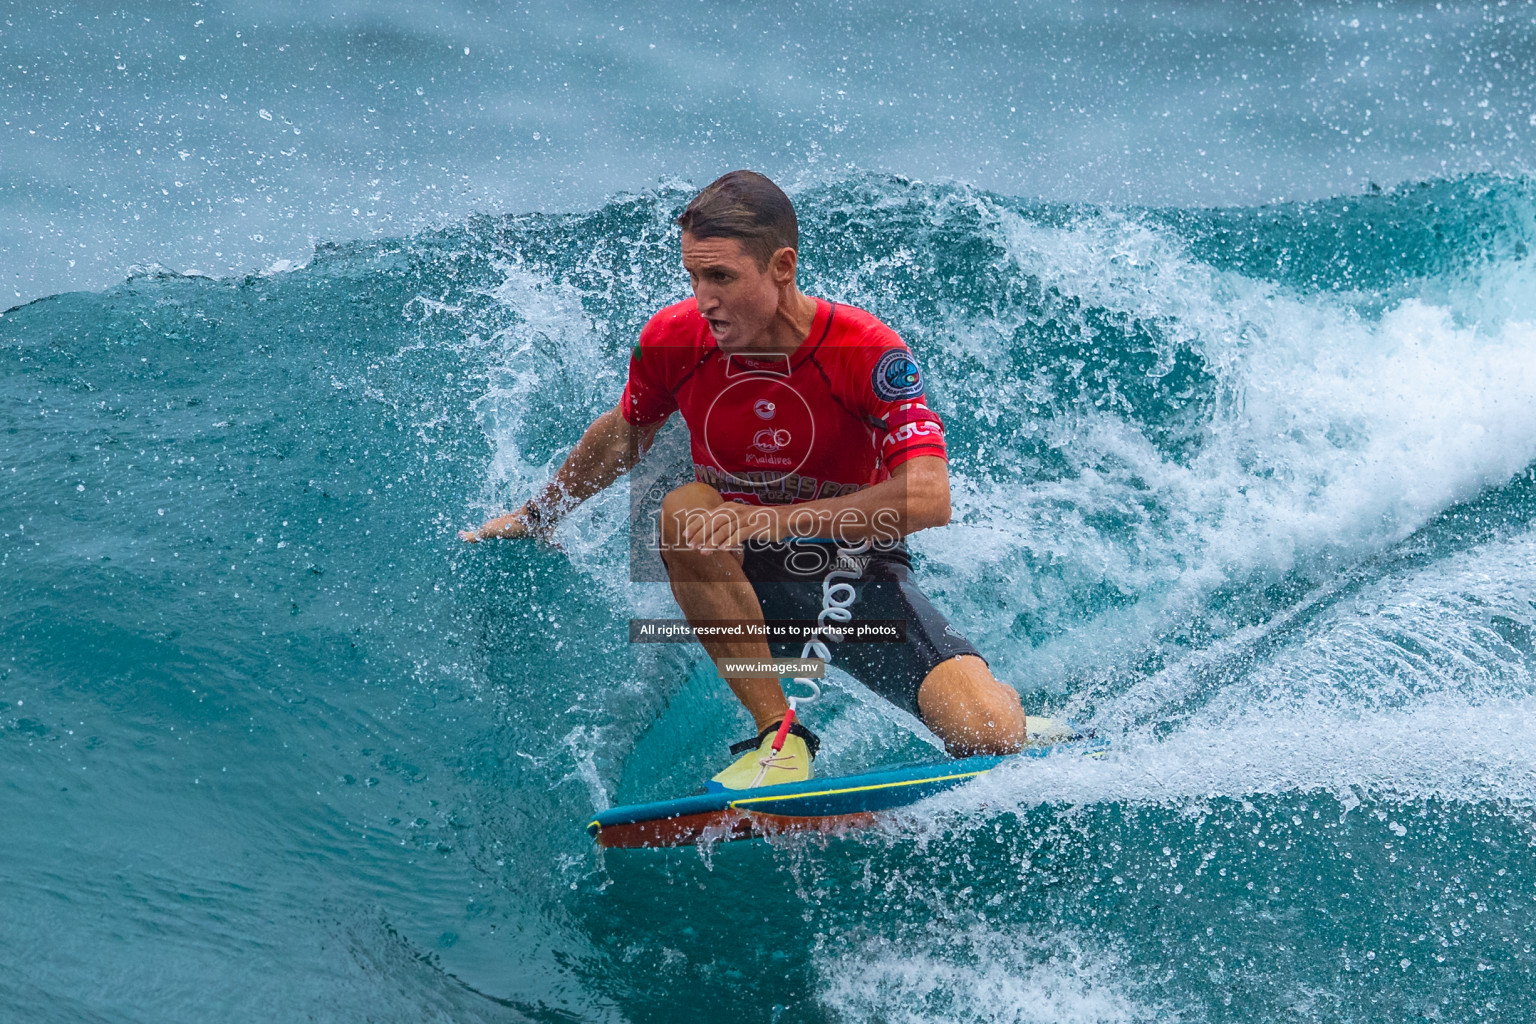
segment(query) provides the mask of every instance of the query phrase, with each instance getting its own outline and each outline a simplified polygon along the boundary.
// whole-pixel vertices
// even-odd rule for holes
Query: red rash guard
[[[941,420],[925,404],[923,379],[908,349],[896,333],[864,310],[819,299],[809,335],[792,356],[721,354],[692,298],[660,310],[646,325],[632,354],[621,410],[626,420],[635,425],[656,423],[679,409],[689,428],[696,479],[717,489],[728,500],[757,505],[794,503],[848,494],[889,478],[891,470],[915,456],[946,456]]]

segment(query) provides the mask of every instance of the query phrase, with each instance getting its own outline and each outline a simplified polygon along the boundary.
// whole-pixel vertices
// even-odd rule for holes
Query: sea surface
[[[1473,173],[1536,173],[1536,13],[1528,0],[1353,2],[1285,0],[837,0],[759,4],[720,0],[275,0],[227,6],[207,0],[83,0],[54,4],[0,0],[0,304],[118,283],[136,269],[228,275],[307,261],[317,242],[406,237],[480,213],[595,210],[613,194],[687,181],[700,187],[726,170],[750,166],[794,187],[867,171],[944,181],[1063,203],[1210,206],[1328,198],[1408,181]]]
[[[659,182],[645,177],[687,133],[633,156],[634,181],[583,180],[596,199],[552,192],[437,209],[438,223],[326,232],[301,252],[198,273],[170,229],[96,237],[90,202],[5,193],[4,203],[54,204],[60,234],[98,247],[111,283],[73,279],[0,315],[0,1020],[23,1022],[1287,1022],[1529,1022],[1536,1000],[1536,192],[1528,114],[1533,53],[1529,5],[1138,6],[1135,18],[1173,17],[1166,39],[1254,39],[1243,67],[1281,82],[1296,27],[1365,25],[1373,87],[1406,98],[1371,119],[1347,110],[1361,180],[1334,180],[1297,122],[1313,100],[1272,96],[1274,129],[1230,144],[1277,171],[1273,193],[1239,196],[1088,133],[1148,194],[994,177],[1006,149],[981,121],[934,134],[947,166],[899,152],[941,107],[786,179],[801,216],[804,290],[869,309],[904,335],[923,365],[949,438],[955,521],[913,538],[919,582],[1036,713],[1074,716],[1111,741],[1103,760],[1036,759],[915,807],[865,835],[599,854],[583,828],[596,808],[690,792],[752,727],[696,647],[628,644],[627,619],[677,614],[664,584],[631,582],[631,493],[621,482],[562,523],[555,543],[461,544],[455,532],[525,498],[619,394],[634,334],[656,308],[686,296],[673,219],[698,185],[755,153],[738,139]],[[807,718],[823,739],[822,775],[941,755],[927,730],[836,673]],[[910,53],[917,75],[947,59],[937,25],[972,29],[1000,11],[947,8],[842,25],[859,53]],[[1195,133],[1203,115],[1161,77],[1194,59],[1155,51],[1147,33],[1101,60]],[[1466,88],[1502,121],[1477,158],[1467,122],[1415,137],[1419,104]],[[1105,38],[1030,6],[1031,43],[1068,57]],[[1002,31],[976,41],[975,107],[1033,64],[994,59]],[[42,13],[13,6],[0,46],[44,45]],[[305,226],[313,193],[296,181],[270,205]],[[675,473],[687,433],[673,423],[650,467]],[[757,130],[749,114],[719,112],[743,139]],[[864,10],[806,11],[811,28]],[[12,233],[4,259],[44,252]],[[64,20],[128,16],[82,5]],[[124,204],[138,179],[108,170]],[[762,68],[767,27],[743,61]],[[306,25],[295,4],[267,21]],[[1103,20],[1112,6],[1061,6]],[[832,74],[818,49],[803,73]],[[244,39],[208,51],[234,62]]]

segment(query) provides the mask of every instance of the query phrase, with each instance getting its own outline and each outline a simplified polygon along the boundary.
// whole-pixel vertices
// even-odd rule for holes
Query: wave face
[[[597,856],[582,829],[594,807],[690,790],[748,724],[695,648],[628,645],[625,619],[674,613],[665,586],[629,582],[627,488],[616,486],[561,525],[560,548],[458,544],[453,531],[527,495],[619,393],[633,336],[652,310],[685,294],[672,223],[685,191],[627,195],[585,215],[485,217],[408,238],[322,247],[306,266],[230,280],[145,274],[100,294],[63,294],[1,315],[1,615],[0,756],[9,828],[0,880],[0,1007],[24,1020],[447,1020],[1290,1021],[1514,1020],[1532,1003],[1536,872],[1536,279],[1536,182],[1477,175],[1304,204],[1195,211],[1054,205],[870,174],[800,190],[806,291],[868,308],[903,333],[925,366],[950,438],[956,520],[914,540],[920,581],[1036,711],[1076,715],[1113,741],[1102,762],[1050,761],[1001,772],[860,837]],[[843,678],[811,712],[827,773],[936,753],[931,735]],[[657,451],[675,458],[684,434],[673,426]]]

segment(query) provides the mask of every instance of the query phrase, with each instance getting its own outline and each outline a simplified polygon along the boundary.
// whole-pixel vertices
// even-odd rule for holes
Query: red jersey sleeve
[[[894,331],[875,320],[875,329],[866,333],[865,343],[854,349],[855,395],[859,412],[875,427],[881,462],[889,472],[913,457],[926,456],[947,457],[942,420],[926,404],[924,378],[911,352]]]
[[[662,310],[647,323],[632,351],[627,382],[621,400],[621,413],[628,422],[635,425],[651,424],[665,419],[678,408],[668,377],[667,369],[670,362],[663,339],[670,321],[669,310]]]

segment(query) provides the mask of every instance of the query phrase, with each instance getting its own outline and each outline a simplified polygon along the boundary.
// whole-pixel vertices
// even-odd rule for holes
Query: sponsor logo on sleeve
[[[888,434],[882,443],[882,447],[889,447],[901,444],[915,438],[929,437],[942,440],[943,435],[938,423],[932,420],[925,420],[904,424]]]
[[[919,369],[907,351],[900,349],[891,349],[882,356],[872,373],[872,387],[878,397],[887,402],[913,398],[923,393],[924,386]]]

